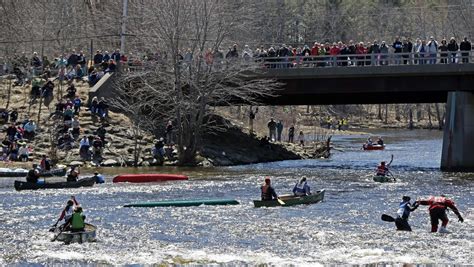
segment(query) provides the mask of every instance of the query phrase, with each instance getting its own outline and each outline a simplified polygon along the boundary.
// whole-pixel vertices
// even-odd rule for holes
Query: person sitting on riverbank
[[[300,146],[304,147],[304,140],[305,142],[303,131],[300,131],[299,135],[298,136],[298,142]]]
[[[70,168],[67,173],[67,182],[76,182],[78,180],[79,174],[80,173],[79,168],[74,165],[71,165]]]
[[[271,181],[269,177],[265,178],[265,182],[264,185],[261,186],[261,200],[274,200],[278,199],[278,195],[276,193],[274,189],[271,185]]]
[[[24,138],[30,140],[34,138],[36,134],[36,125],[34,121],[30,119],[24,126],[23,128],[24,130]]]
[[[304,175],[301,180],[295,184],[294,189],[293,187],[293,192],[295,196],[304,196],[309,195],[311,194],[310,189],[310,188],[307,183],[307,179]]]
[[[20,148],[19,151],[19,160],[23,162],[27,162],[29,159],[29,151],[30,153],[28,146],[25,144],[27,143],[23,143]]]
[[[80,141],[79,154],[82,160],[88,160],[90,156],[89,149],[90,148],[90,144],[89,140],[87,136],[83,136],[83,137]]]
[[[449,221],[446,212],[447,208],[449,208],[457,215],[460,222],[463,222],[464,220],[457,208],[452,200],[447,198],[443,195],[436,197],[431,195],[428,199],[422,200],[416,200],[415,205],[429,205],[429,212],[431,223],[431,232],[437,232],[438,228],[439,220],[443,221],[442,222],[442,226],[438,229],[440,233],[449,233],[446,228]]]
[[[32,183],[37,183],[40,176],[39,175],[39,171],[36,164],[33,164],[32,169],[29,170],[26,177],[26,181]]]
[[[411,197],[407,196],[403,196],[402,198],[402,202],[400,202],[398,211],[397,212],[398,216],[395,220],[395,224],[397,228],[397,230],[406,231],[412,231],[412,230],[408,222],[408,219],[410,215],[410,213],[417,209],[418,205],[419,204],[414,204],[413,206],[410,202]]]

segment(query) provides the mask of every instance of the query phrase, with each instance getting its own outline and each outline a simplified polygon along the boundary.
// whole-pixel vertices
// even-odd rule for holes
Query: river
[[[50,264],[101,265],[163,264],[224,265],[264,264],[275,265],[322,265],[337,264],[352,265],[387,264],[474,264],[474,199],[473,194],[474,174],[444,173],[439,171],[442,141],[440,131],[374,131],[374,135],[383,135],[387,145],[386,151],[364,152],[360,148],[366,136],[337,136],[332,139],[338,148],[329,160],[299,160],[231,167],[200,169],[161,168],[154,171],[169,172],[181,172],[190,176],[189,181],[146,184],[114,184],[110,182],[115,173],[132,171],[121,169],[104,169],[108,183],[85,189],[42,190],[16,192],[13,188],[13,178],[0,179],[0,265]],[[410,220],[413,232],[396,232],[394,224],[380,221],[381,214],[386,213],[394,216],[403,195],[409,195],[414,199],[442,193],[453,198],[465,219],[464,223],[458,222],[456,216],[450,211],[449,234],[431,234],[427,208],[422,206],[411,215]],[[57,218],[69,195],[75,195],[83,207],[88,221],[98,226],[98,242],[64,245],[59,242],[49,242],[53,235],[47,231]],[[265,208],[254,208],[251,200],[260,198],[259,188],[264,176],[270,176],[278,194],[290,193],[295,181],[306,174],[313,190],[326,188],[325,202],[304,206]],[[206,206],[179,208],[123,208],[125,203],[173,199],[205,199],[209,198],[236,198],[241,204],[233,206]],[[397,183],[376,183],[371,180],[371,172],[380,160],[389,160],[391,154],[395,155],[391,170],[397,178]]]

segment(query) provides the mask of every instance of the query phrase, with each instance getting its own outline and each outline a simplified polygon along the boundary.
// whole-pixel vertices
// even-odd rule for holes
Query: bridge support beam
[[[474,171],[474,92],[456,91],[454,92],[449,92],[448,95],[446,121],[444,132],[441,165],[441,171],[451,171],[470,172]]]

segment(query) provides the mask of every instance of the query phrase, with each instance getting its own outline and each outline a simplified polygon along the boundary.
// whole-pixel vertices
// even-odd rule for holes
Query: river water
[[[332,138],[338,148],[330,160],[301,160],[221,168],[191,169],[162,168],[153,171],[183,173],[190,176],[190,181],[147,184],[105,184],[86,189],[66,189],[16,192],[13,188],[13,178],[0,179],[0,265],[51,264],[97,265],[172,264],[214,265],[219,264],[231,265],[258,264],[281,265],[317,265],[340,264],[350,265],[387,264],[474,264],[474,199],[473,194],[474,174],[443,173],[438,170],[442,146],[441,133],[436,131],[381,131],[373,134],[382,134],[387,144],[386,151],[363,152],[360,148],[365,136],[345,136]],[[397,232],[394,225],[380,220],[381,213],[395,215],[401,196],[408,195],[414,199],[442,193],[452,197],[466,220],[461,224],[452,212],[448,214],[451,220],[448,226],[450,234],[431,234],[427,208],[422,206],[411,215],[410,222],[414,232]],[[69,195],[75,195],[85,210],[87,221],[98,226],[98,241],[93,243],[64,245],[59,242],[49,242],[53,235],[47,231],[57,218]],[[302,175],[307,175],[313,190],[326,188],[325,202],[306,206],[267,208],[254,208],[251,200],[259,198],[259,188],[264,176],[271,176],[277,193],[289,193],[294,184]],[[242,204],[234,206],[216,206],[148,208],[123,208],[124,203],[173,199],[211,199],[215,198],[235,198]],[[392,170],[397,179],[396,183],[376,183],[371,180],[371,172],[380,160],[389,160],[391,154],[395,155]],[[109,183],[115,173],[133,171],[120,169],[104,169]]]

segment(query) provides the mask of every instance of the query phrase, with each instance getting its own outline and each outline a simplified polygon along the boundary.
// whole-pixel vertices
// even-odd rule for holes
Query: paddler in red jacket
[[[439,220],[442,220],[442,225],[439,230],[440,233],[447,233],[446,227],[449,221],[446,213],[446,209],[449,208],[457,215],[460,222],[463,222],[464,220],[460,213],[455,205],[454,201],[447,198],[443,195],[441,195],[436,197],[432,196],[425,200],[419,200],[414,203],[418,203],[421,205],[429,205],[429,211],[431,222],[431,232],[437,232],[438,228]]]

